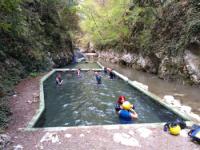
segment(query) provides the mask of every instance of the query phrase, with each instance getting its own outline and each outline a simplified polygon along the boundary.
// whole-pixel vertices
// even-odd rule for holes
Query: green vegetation
[[[120,4],[121,0],[112,0],[104,2],[95,1],[91,0],[87,0],[81,5],[80,6],[80,10],[82,14],[82,21],[80,25],[85,33],[86,33],[85,38],[92,41],[96,44],[99,45],[103,45],[116,43],[119,39],[127,38],[129,34],[128,26],[125,25],[124,22],[127,22],[128,19],[125,13],[128,13],[128,7],[126,6],[128,1],[128,0],[123,2],[125,3]]]
[[[132,48],[128,46],[134,45],[130,42],[131,37],[137,36],[137,42],[139,47],[145,47],[149,41],[151,36],[150,31],[151,26],[155,20],[155,10],[151,5],[145,6],[141,6],[140,2],[135,1],[135,3],[128,0],[120,0],[100,1],[86,0],[80,6],[80,10],[82,14],[82,20],[80,25],[85,34],[84,39],[85,44],[91,40],[96,46],[102,47],[119,47],[115,50],[119,50],[126,49],[128,50]],[[133,29],[138,31],[137,35],[132,35],[134,34]],[[137,30],[136,28],[137,25]]]
[[[157,73],[162,78],[170,79],[185,78],[182,80],[192,80],[184,69],[185,64],[184,55],[185,50],[192,50],[198,55],[200,34],[200,5],[198,0],[189,0],[185,1],[175,0],[108,0],[86,0],[81,3],[79,9],[82,14],[81,19],[80,26],[83,31],[83,37],[82,44],[88,45],[91,42],[94,48],[99,51],[104,50],[111,50],[119,52],[126,52],[139,54],[135,56],[140,56],[151,59],[152,65],[154,69],[153,73]],[[151,72],[150,67],[146,67],[145,70]],[[139,64],[133,64],[137,66]]]
[[[5,125],[7,121],[6,116],[9,114],[6,108],[6,95],[12,95],[11,90],[16,83],[22,78],[28,75],[36,76],[38,72],[47,70],[54,66],[57,67],[62,67],[70,62],[73,54],[73,45],[72,40],[73,32],[78,29],[78,17],[76,14],[75,2],[72,0],[66,1],[68,0],[0,0],[0,66],[1,70],[0,75],[0,127]]]
[[[77,33],[82,34],[81,42],[82,46],[87,45],[91,42],[98,50],[105,50],[112,49],[115,51],[135,53],[140,54],[145,57],[148,56],[155,65],[154,73],[159,73],[159,66],[161,62],[167,70],[162,76],[173,77],[174,79],[179,76],[184,76],[184,61],[183,56],[185,49],[198,49],[199,45],[200,34],[200,6],[197,0],[184,1],[174,0],[84,0],[79,4],[74,0],[0,0],[0,66],[1,70],[0,75],[0,126],[4,127],[8,120],[6,117],[9,113],[6,103],[6,96],[12,94],[11,90],[20,80],[28,75],[35,77],[39,72],[47,70],[53,67],[62,67],[69,63],[72,59],[74,43],[77,37]]]
[[[31,72],[30,75],[32,77],[36,77],[40,74],[37,72]]]

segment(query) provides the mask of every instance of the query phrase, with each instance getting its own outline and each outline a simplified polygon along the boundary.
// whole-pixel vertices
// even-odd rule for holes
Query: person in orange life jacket
[[[56,84],[58,85],[62,85],[63,80],[62,80],[60,72],[58,75],[57,73],[56,80]]]
[[[116,112],[120,112],[118,111],[122,109],[122,107],[123,102],[127,101],[126,100],[125,96],[119,96],[119,97],[115,105],[115,108]],[[135,108],[132,104],[131,107],[132,109],[136,109]]]
[[[124,124],[133,123],[133,120],[138,118],[138,114],[131,108],[131,106],[130,102],[126,101],[124,103],[123,101],[122,108],[122,109],[118,111],[120,112],[118,112],[120,123]]]

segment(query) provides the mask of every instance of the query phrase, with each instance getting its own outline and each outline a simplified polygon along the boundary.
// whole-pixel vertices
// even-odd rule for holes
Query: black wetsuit
[[[111,71],[109,75],[110,77],[110,79],[114,79],[115,78],[115,74]]]
[[[96,78],[97,84],[101,84],[101,76],[97,75],[96,74]]]

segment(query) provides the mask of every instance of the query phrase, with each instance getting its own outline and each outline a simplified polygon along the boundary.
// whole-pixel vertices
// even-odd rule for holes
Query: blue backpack
[[[198,125],[193,125],[191,130],[190,130],[188,134],[192,139],[192,140],[197,142],[200,143],[200,126]]]

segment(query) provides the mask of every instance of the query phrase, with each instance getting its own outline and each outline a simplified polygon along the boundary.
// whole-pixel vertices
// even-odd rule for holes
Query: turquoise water
[[[68,65],[67,68],[75,68],[88,69],[101,69],[97,63],[93,63],[89,62],[91,63],[84,61],[79,63]]]
[[[119,124],[119,119],[115,112],[114,107],[116,101],[120,95],[125,95],[128,100],[133,103],[139,116],[139,119],[135,120],[135,123],[152,123],[172,121],[179,117],[175,114],[169,110],[157,103],[147,96],[143,94],[126,83],[123,80],[119,79],[110,80],[108,76],[101,73],[102,77],[102,85],[97,85],[93,71],[81,72],[81,77],[77,77],[76,73],[71,71],[72,72],[62,72],[63,85],[59,86],[56,85],[55,78],[57,73],[55,73],[49,78],[44,82],[44,88],[45,102],[46,108],[44,112],[37,123],[36,123],[35,127],[45,127],[68,126],[94,125]]]

